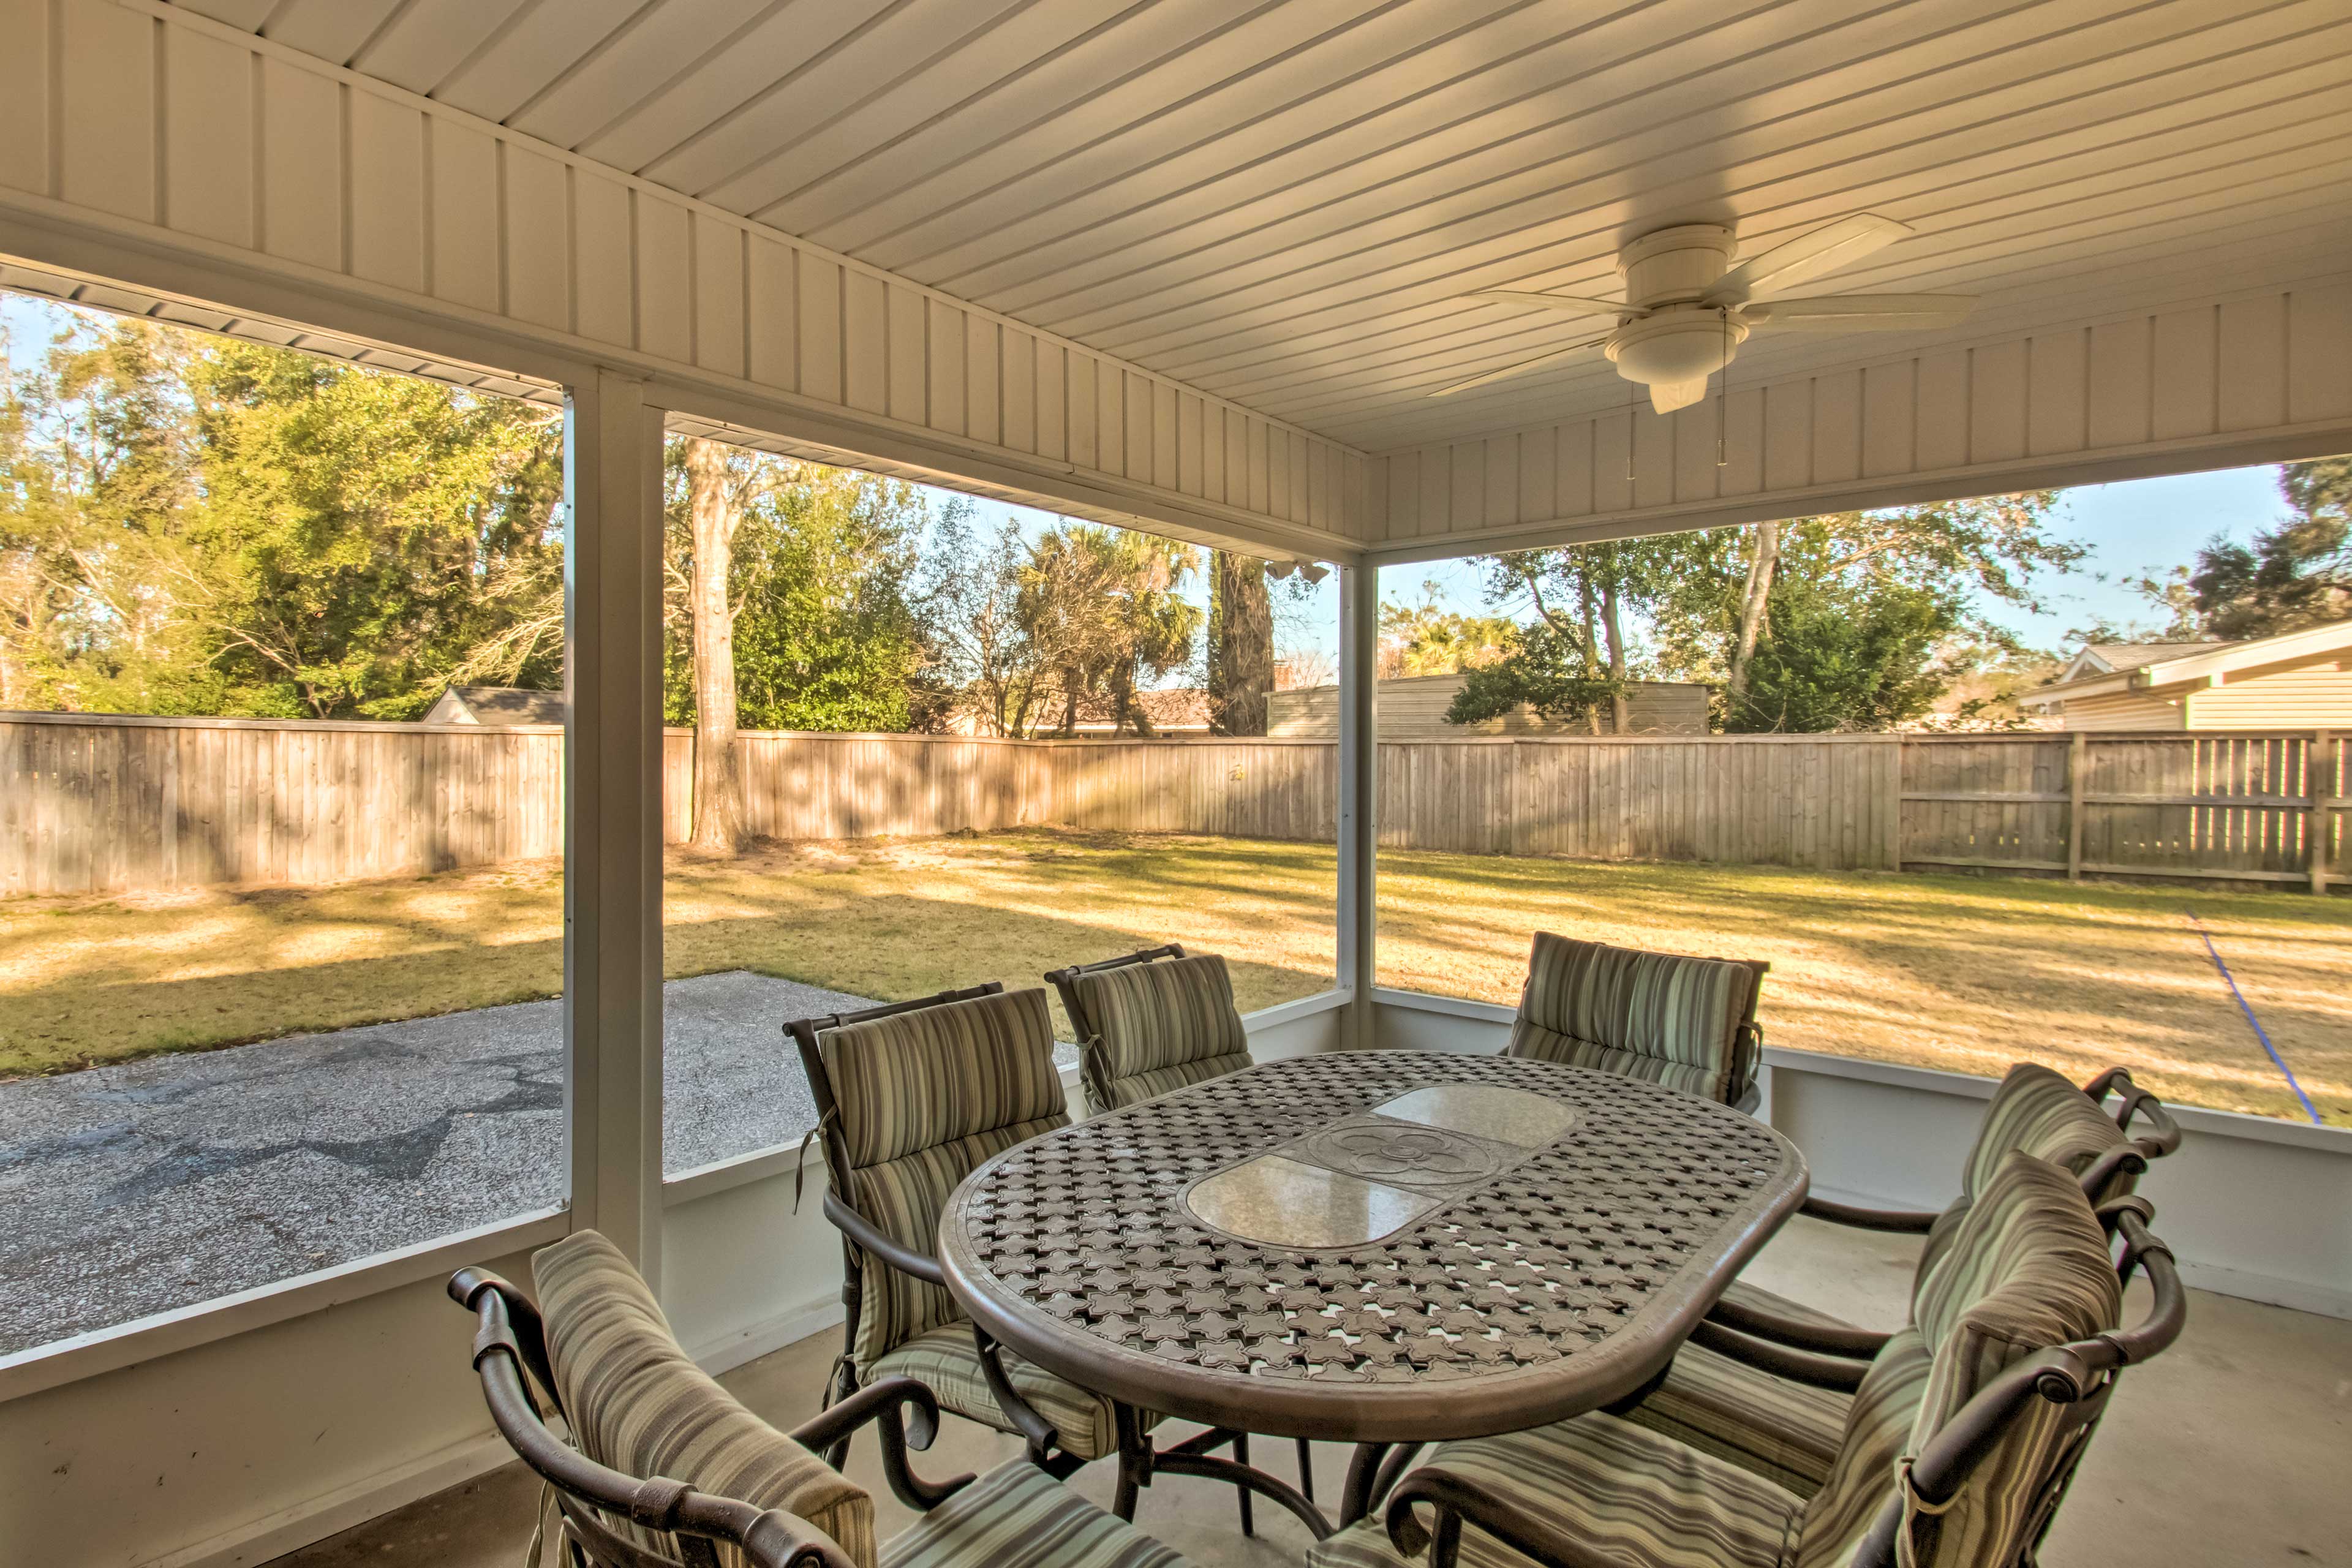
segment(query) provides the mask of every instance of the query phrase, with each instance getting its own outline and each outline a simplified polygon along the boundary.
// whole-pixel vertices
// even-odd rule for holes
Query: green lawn
[[[1763,957],[1772,963],[1763,1015],[1772,1044],[1983,1074],[2026,1055],[2079,1075],[2120,1061],[2171,1099],[2269,1114],[2294,1114],[2294,1103],[2220,981],[2185,911],[2198,911],[2277,1045],[2331,1121],[2352,1122],[2352,900],[2099,884],[1387,853],[1381,857],[1381,984],[1509,1003],[1516,995],[1530,931],[1543,928],[1666,949]],[[990,978],[1031,985],[1045,969],[1172,938],[1229,955],[1244,1009],[1323,991],[1332,974],[1334,868],[1329,847],[1257,841],[1035,831],[973,838],[770,846],[724,863],[674,857],[668,869],[667,965],[672,976],[744,968],[887,999]],[[60,1071],[111,1060],[554,994],[561,984],[559,869],[534,864],[335,889],[0,902],[0,1076]]]

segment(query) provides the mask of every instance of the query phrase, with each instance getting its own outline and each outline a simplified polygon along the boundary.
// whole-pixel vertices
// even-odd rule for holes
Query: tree
[[[1486,596],[1490,604],[1527,603],[1537,616],[1499,659],[1470,669],[1447,714],[1450,722],[1466,722],[1504,716],[1524,704],[1544,717],[1580,721],[1599,734],[1601,708],[1609,707],[1615,733],[1626,729],[1630,650],[1626,617],[1657,594],[1659,575],[1675,552],[1671,541],[1643,540],[1512,552],[1487,558]]]
[[[693,845],[707,852],[728,853],[739,847],[743,830],[739,728],[905,731],[925,650],[908,589],[927,510],[913,485],[697,438],[672,443],[667,551],[666,710],[695,729]]]
[[[1384,679],[1454,673],[1497,663],[1518,643],[1519,626],[1507,616],[1474,615],[1438,608],[1436,583],[1424,582],[1423,604],[1411,606],[1393,601],[1381,604],[1379,612],[1379,678]]]
[[[1503,714],[1524,703],[1544,714],[1597,723],[1606,703],[1622,727],[1637,628],[1646,640],[1645,663],[1664,678],[1705,680],[1721,691],[1721,723],[1733,731],[1882,727],[1917,717],[1981,654],[2014,652],[2016,638],[1984,612],[1988,603],[2036,608],[2039,576],[2072,570],[2084,551],[2047,531],[2055,492],[2039,492],[1489,557],[1486,595],[1491,605],[1528,606],[1534,616],[1504,658],[1470,673],[1449,717],[1460,722]]]
[[[2338,457],[2283,465],[2279,478],[2281,490],[2296,515],[2255,534],[2250,546],[2218,535],[2200,551],[2193,570],[2174,575],[2187,586],[2190,618],[2198,633],[2221,640],[2253,640],[2352,616],[2352,457]]]
[[[1024,735],[1042,675],[1041,664],[1021,620],[1022,572],[1026,556],[1018,523],[1007,518],[984,547],[971,533],[968,505],[951,504],[935,525],[926,554],[929,566],[916,601],[928,661],[927,674],[947,693],[961,693],[986,731],[1002,736]]]
[[[1215,733],[1237,736],[1263,736],[1267,729],[1267,698],[1276,686],[1273,611],[1263,559],[1219,550],[1213,553],[1205,687]]]
[[[1135,698],[1139,686],[1188,664],[1204,616],[1177,591],[1199,567],[1198,551],[1173,541],[1088,524],[1067,522],[1035,540],[1020,572],[1015,616],[1041,669],[1051,673],[1060,689],[1062,734],[1074,734],[1082,700],[1105,700],[1113,710],[1114,733],[1131,725],[1142,736],[1155,733],[1149,715]]]

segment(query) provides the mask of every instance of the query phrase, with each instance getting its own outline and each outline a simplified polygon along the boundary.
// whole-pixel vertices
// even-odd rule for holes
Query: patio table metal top
[[[1546,1062],[1484,1056],[1376,1051],[1277,1060],[1049,1133],[991,1159],[958,1186],[941,1219],[939,1250],[953,1293],[982,1327],[1019,1355],[1076,1383],[1145,1409],[1248,1432],[1331,1440],[1408,1442],[1492,1435],[1559,1420],[1624,1397],[1659,1373],[1726,1285],[1801,1200],[1808,1178],[1802,1156],[1781,1135],[1743,1114],[1659,1086]]]

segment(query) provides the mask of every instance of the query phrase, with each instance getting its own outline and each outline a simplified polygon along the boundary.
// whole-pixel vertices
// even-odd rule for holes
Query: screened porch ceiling
[[[1757,380],[2338,269],[2352,235],[2352,16],[2341,0],[1775,0],[1735,11],[1707,0],[1594,5],[1580,0],[178,0],[185,8],[481,117],[1370,452],[1622,405],[1630,391],[1597,353],[1437,402],[1431,389],[1594,335],[1594,321],[1458,299],[1467,289],[1505,287],[1614,297],[1618,245],[1672,222],[1734,223],[1748,253],[1853,211],[1885,213],[1919,232],[1835,277],[1836,290],[1974,292],[1983,302],[1966,327],[1935,335],[1763,337],[1743,349],[1731,374]]]

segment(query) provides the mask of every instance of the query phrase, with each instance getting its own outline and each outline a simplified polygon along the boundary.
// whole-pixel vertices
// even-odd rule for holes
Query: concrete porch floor
[[[2352,1323],[2193,1291],[2188,1331],[2166,1356],[2126,1377],[2042,1557],[2047,1568],[2127,1563],[2204,1568],[2273,1563],[2352,1567],[2352,1498],[2344,1482],[2352,1446]],[[538,1483],[518,1465],[427,1499],[276,1562],[283,1568],[517,1568],[530,1533]],[[1899,1321],[1916,1250],[1909,1240],[1847,1231],[1800,1217],[1790,1224],[1746,1274],[1750,1280],[1862,1321],[1889,1326]],[[1297,1522],[1261,1500],[1255,1540],[1240,1536],[1230,1489],[1179,1477],[1144,1492],[1136,1522],[1204,1568],[1273,1568],[1299,1562],[1309,1541]],[[735,1370],[720,1380],[751,1407],[786,1427],[813,1415],[838,1331],[829,1331]],[[985,1469],[1019,1454],[1017,1441],[950,1416],[931,1451],[916,1457],[920,1473],[936,1477]],[[854,1447],[849,1472],[876,1497],[879,1538],[887,1541],[913,1517],[884,1486],[873,1440]],[[1337,1499],[1349,1453],[1342,1446],[1317,1445],[1313,1458],[1317,1495],[1328,1505]],[[1261,1436],[1252,1447],[1255,1463],[1296,1479],[1295,1445]],[[1099,1505],[1108,1506],[1112,1467],[1096,1463],[1070,1482]],[[2126,1319],[2145,1309],[2144,1292],[2136,1287]]]

